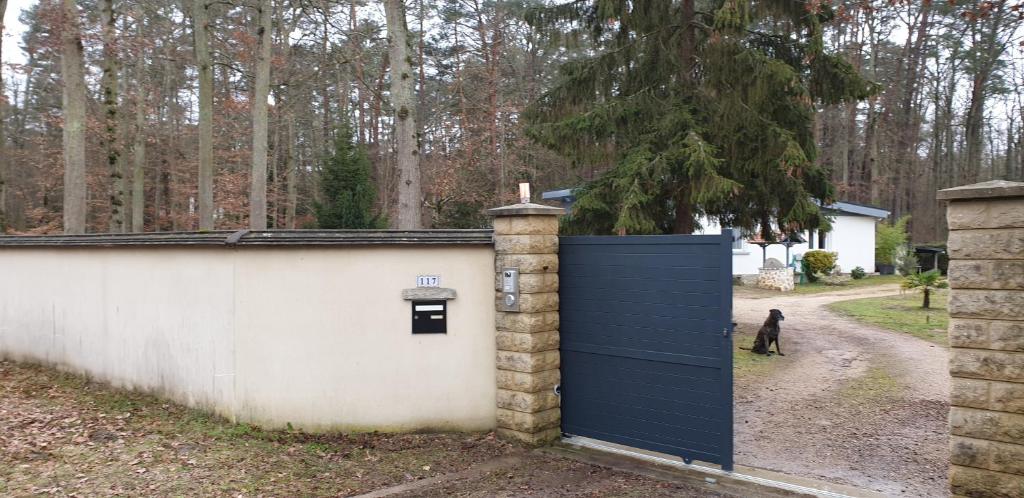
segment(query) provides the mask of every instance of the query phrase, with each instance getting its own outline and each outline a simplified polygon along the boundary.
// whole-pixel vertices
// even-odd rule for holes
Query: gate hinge
[[[728,327],[724,327],[726,328],[723,328],[723,337],[729,337],[730,332]]]

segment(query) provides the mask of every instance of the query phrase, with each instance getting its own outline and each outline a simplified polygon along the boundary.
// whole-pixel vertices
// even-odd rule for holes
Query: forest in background
[[[266,127],[266,217],[269,228],[315,228],[323,175],[340,130],[351,129],[352,140],[366,148],[374,189],[375,216],[397,223],[400,189],[399,144],[392,85],[386,2],[319,0],[262,0],[159,2],[147,0],[93,0],[77,2],[87,97],[84,102],[86,224],[89,232],[195,230],[200,224],[200,83],[205,67],[210,78],[213,220],[216,229],[249,227],[255,124]],[[937,189],[996,178],[1024,180],[1024,60],[1021,6],[1013,1],[960,1],[834,0],[823,38],[831,51],[843,54],[862,76],[880,85],[864,100],[821,106],[815,113],[814,133],[820,151],[816,160],[829,171],[838,199],[877,205],[892,210],[895,218],[911,213],[911,234],[918,243],[945,239],[943,209],[934,199]],[[420,223],[428,227],[476,228],[488,224],[483,209],[515,201],[517,182],[529,181],[536,191],[579,186],[601,175],[613,165],[594,161],[576,164],[529,139],[522,113],[553,85],[560,66],[593,50],[585,37],[553,43],[524,20],[541,1],[411,0],[405,3],[409,52],[405,58],[412,86],[423,206]],[[61,231],[65,175],[62,60],[68,0],[43,0],[23,13],[25,64],[3,63],[0,109],[0,204],[6,229],[20,234]],[[208,64],[199,64],[194,36],[198,6],[207,20]],[[260,86],[270,94],[263,124],[251,104]]]

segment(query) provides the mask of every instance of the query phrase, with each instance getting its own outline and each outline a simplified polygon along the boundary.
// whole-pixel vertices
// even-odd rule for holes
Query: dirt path
[[[946,349],[908,335],[891,332],[858,323],[829,312],[824,305],[835,301],[898,294],[896,285],[812,295],[765,297],[736,293],[733,316],[738,323],[736,340],[747,346],[771,307],[785,312],[781,340],[784,357],[774,356],[748,370],[738,372],[735,383],[736,461],[740,464],[833,481],[898,496],[947,496],[948,435],[947,422],[949,384]]]

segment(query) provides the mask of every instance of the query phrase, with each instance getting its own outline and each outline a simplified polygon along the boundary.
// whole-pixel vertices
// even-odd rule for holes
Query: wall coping
[[[510,216],[539,215],[552,215],[554,216],[566,214],[566,209],[531,203],[521,203],[512,205],[490,209],[486,212],[493,217]]]
[[[993,180],[991,181],[961,186],[940,190],[937,194],[937,200],[965,200],[987,198],[995,198],[1024,197],[1024,183],[1001,180]]]
[[[239,246],[250,247],[363,245],[493,245],[493,231],[489,229],[469,230],[299,230],[175,232],[115,234],[53,235],[10,235],[0,236],[0,248],[13,247],[99,247],[128,246],[132,247],[153,246],[202,247],[220,246],[233,247]]]

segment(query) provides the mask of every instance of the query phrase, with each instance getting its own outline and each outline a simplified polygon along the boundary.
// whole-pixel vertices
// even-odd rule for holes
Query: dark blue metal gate
[[[576,236],[560,238],[560,313],[563,432],[680,456],[686,461],[697,460],[719,464],[728,471],[733,467],[733,426],[731,314],[731,237],[727,235],[673,235],[669,236]]]

